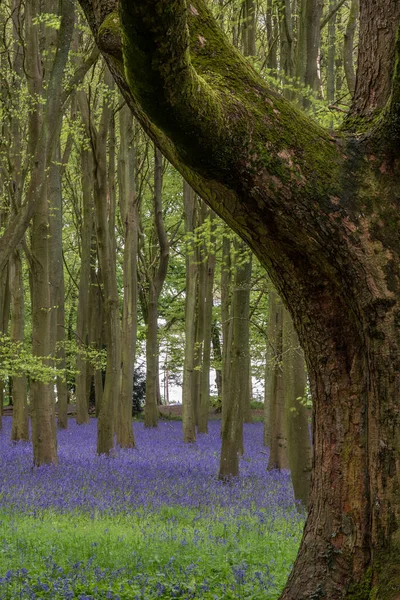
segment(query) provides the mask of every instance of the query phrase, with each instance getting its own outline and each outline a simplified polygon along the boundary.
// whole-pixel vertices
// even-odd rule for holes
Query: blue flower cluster
[[[33,513],[37,510],[52,509],[59,512],[84,511],[94,513],[128,513],[141,507],[157,509],[166,505],[194,508],[227,506],[242,511],[246,509],[278,508],[286,510],[294,507],[294,501],[289,472],[267,471],[268,453],[262,444],[262,423],[245,424],[245,452],[240,465],[240,478],[228,485],[217,480],[221,442],[219,421],[210,421],[208,435],[200,435],[195,444],[184,444],[182,440],[182,424],[178,422],[161,422],[157,429],[145,429],[142,423],[135,424],[136,449],[130,450],[117,449],[114,458],[96,455],[96,423],[94,419],[87,425],[79,426],[71,422],[69,429],[58,432],[59,467],[47,466],[32,469],[32,447],[26,443],[9,444],[10,418],[5,417],[0,439],[0,509]]]
[[[293,554],[284,555],[282,550],[287,544],[296,547],[301,529],[302,518],[295,504],[289,472],[267,471],[268,450],[263,447],[262,423],[245,424],[245,453],[240,462],[240,477],[226,484],[217,479],[221,441],[219,421],[210,421],[208,435],[200,435],[195,444],[183,444],[181,422],[160,422],[158,429],[145,429],[142,422],[134,425],[137,448],[128,450],[117,448],[114,457],[96,456],[96,420],[81,427],[70,421],[70,429],[58,432],[59,465],[32,468],[33,458],[30,443],[10,443],[11,418],[5,417],[0,435],[0,556],[17,556],[15,563],[9,559],[8,567],[0,571],[0,600],[33,599],[66,600],[142,600],[155,598],[221,600],[238,599],[275,600],[290,568]],[[35,558],[35,548],[29,547],[18,527],[19,515],[35,523],[72,517],[91,523],[135,522],[141,545],[132,548],[125,543],[125,531],[112,539],[106,527],[94,541],[89,541],[81,556],[62,556],[56,545],[45,544],[48,553]],[[111,546],[116,554],[116,562],[104,563],[104,547],[109,553]],[[278,546],[268,548],[272,534],[278,538]],[[254,559],[256,543],[259,539],[260,558]],[[123,560],[117,555],[125,549],[130,556]],[[30,569],[22,568],[31,552]],[[143,546],[151,548],[151,553],[142,553]],[[157,519],[163,525],[157,529],[154,524]],[[219,556],[219,564],[215,564],[215,556]]]

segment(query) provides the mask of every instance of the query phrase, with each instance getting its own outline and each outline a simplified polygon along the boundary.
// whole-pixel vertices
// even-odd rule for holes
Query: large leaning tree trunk
[[[314,465],[308,516],[299,553],[281,600],[364,598],[394,600],[400,596],[400,460],[400,360],[400,242],[399,157],[400,87],[399,46],[400,2],[365,0],[361,5],[358,71],[353,103],[345,131],[332,136],[267,86],[223,35],[202,0],[164,2],[160,0],[121,0],[119,9],[112,1],[81,0],[96,40],[132,110],[169,159],[182,172],[192,187],[246,240],[267,269],[292,316],[306,358],[314,405]]]

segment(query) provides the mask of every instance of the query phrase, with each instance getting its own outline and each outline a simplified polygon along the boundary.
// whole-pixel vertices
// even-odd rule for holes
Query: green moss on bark
[[[349,590],[346,596],[346,600],[370,600],[371,596],[372,574],[372,570],[370,567],[365,573],[362,581],[358,584],[352,585]]]

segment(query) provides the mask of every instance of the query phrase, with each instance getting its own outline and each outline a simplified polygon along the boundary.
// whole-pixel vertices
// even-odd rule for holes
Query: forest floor
[[[254,600],[276,600],[287,578],[301,538],[304,516],[295,505],[289,471],[267,471],[269,450],[263,446],[263,423],[244,424],[245,453],[240,462],[241,477],[227,484],[217,479],[220,445],[220,421],[209,421],[209,435],[201,435],[195,444],[183,444],[182,422],[162,419],[157,429],[145,429],[142,421],[134,424],[136,448],[128,450],[117,448],[112,458],[96,455],[96,420],[92,418],[88,425],[78,426],[71,418],[68,430],[58,431],[59,465],[32,469],[32,448],[30,443],[10,444],[11,418],[5,416],[0,434],[0,598],[6,600],[27,599],[72,600],[151,600],[155,599]]]

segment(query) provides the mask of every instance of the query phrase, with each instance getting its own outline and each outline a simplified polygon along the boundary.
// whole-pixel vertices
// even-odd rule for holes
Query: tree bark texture
[[[97,41],[127,101],[147,131],[199,195],[245,239],[266,268],[292,316],[306,358],[314,406],[314,465],[307,521],[299,553],[281,600],[367,598],[394,600],[400,596],[399,474],[400,292],[399,128],[399,96],[400,80],[397,35],[400,19],[400,2],[366,0],[361,4],[359,57],[353,108],[346,133],[330,134],[267,86],[223,35],[202,0],[193,0],[188,7],[183,0],[164,3],[160,0],[134,1],[120,0],[121,19],[113,1],[95,2],[80,0]],[[381,118],[370,123],[369,115],[379,113]]]

